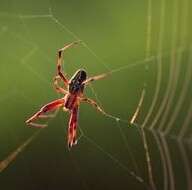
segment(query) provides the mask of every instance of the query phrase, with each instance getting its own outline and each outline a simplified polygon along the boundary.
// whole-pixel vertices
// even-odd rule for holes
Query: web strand
[[[167,142],[164,135],[163,134],[163,133],[160,135],[163,148],[165,153],[165,157],[167,162],[168,173],[169,175],[169,188],[167,189],[174,190],[175,190],[175,183],[173,170],[172,163],[169,150]]]
[[[166,162],[166,160],[163,148],[161,142],[160,138],[159,137],[155,131],[153,130],[152,129],[152,134],[155,140],[155,141],[160,153],[161,163],[162,163],[163,179],[163,184],[164,182],[163,186],[163,190],[167,190],[168,188],[168,172]]]
[[[181,156],[184,164],[185,172],[186,170],[187,185],[189,190],[192,189],[192,179],[191,181],[192,177],[192,173],[190,169],[190,162],[187,156],[186,150],[182,141],[179,140],[178,142],[178,146],[180,153]]]
[[[189,84],[189,82],[191,78],[192,72],[192,68],[190,63],[191,61],[190,57],[189,59],[188,66],[184,80],[182,90],[181,88],[181,93],[179,98],[177,102],[177,104],[174,110],[165,130],[165,134],[168,134],[171,130],[171,128],[174,122],[175,121],[181,107],[183,103],[188,90]],[[183,46],[184,48],[186,45],[185,38],[187,34],[187,30],[188,28],[187,24],[188,16],[188,0],[186,0],[184,1],[183,12],[183,16],[182,23],[184,23],[182,27],[182,30],[180,36],[180,43],[184,45]],[[180,59],[179,61],[178,59],[178,64],[181,65]],[[181,60],[181,57],[180,58]]]
[[[165,123],[173,100],[176,88],[178,81],[179,64],[178,63],[180,62],[182,54],[182,51],[180,51],[178,55],[176,54],[175,53],[176,44],[178,39],[177,40],[178,28],[178,0],[175,0],[173,8],[172,25],[172,35],[171,50],[170,54],[171,58],[171,63],[168,87],[167,88],[167,93],[165,105],[165,109],[162,116],[159,126],[158,130],[163,131],[164,129]]]
[[[145,153],[145,154],[147,165],[149,180],[150,187],[154,190],[155,190],[157,189],[154,181],[153,173],[152,169],[151,160],[149,152],[149,148],[147,142],[146,136],[143,128],[141,128],[141,134],[143,142]]]
[[[160,11],[161,9],[160,16],[160,27],[158,43],[158,47],[157,64],[157,75],[154,95],[152,101],[151,105],[148,112],[142,125],[142,127],[145,127],[152,113],[157,102],[160,89],[162,77],[162,48],[163,44],[164,28],[165,10],[165,0],[161,0],[161,4]],[[152,129],[154,126],[154,125],[149,127]]]
[[[85,139],[93,145],[104,154],[113,161],[113,162],[117,164],[123,169],[129,173],[129,175],[130,175],[135,178],[138,182],[143,183],[144,183],[144,181],[141,177],[136,175],[134,171],[131,171],[123,164],[117,159],[108,152],[106,151],[93,140],[86,135],[85,135],[83,131],[79,126],[82,135]]]
[[[7,169],[10,164],[17,159],[18,155],[26,149],[24,148],[28,148],[26,147],[30,145],[29,144],[38,136],[41,131],[41,129],[40,129],[37,131],[23,143],[12,152],[7,156],[4,160],[0,161],[0,173],[4,171],[6,169]]]

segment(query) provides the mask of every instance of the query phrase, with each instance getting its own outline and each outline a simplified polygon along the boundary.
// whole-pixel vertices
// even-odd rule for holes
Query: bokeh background
[[[191,138],[192,92],[191,21],[191,0],[160,0],[156,1],[148,0],[141,1],[137,0],[121,1],[62,1],[56,0],[28,1],[0,0],[0,142],[0,188],[5,190],[24,189],[40,189],[44,190],[51,189],[167,189],[175,190],[184,189],[192,189],[191,167],[190,163],[191,155]],[[113,118],[106,117],[99,113],[90,106],[85,104],[81,105],[79,116],[79,140],[77,145],[69,151],[66,142],[66,137],[69,115],[61,110],[54,119],[48,121],[49,126],[42,130],[27,127],[24,122],[29,117],[43,105],[61,96],[54,91],[52,82],[56,72],[56,51],[66,44],[80,39],[84,43],[66,52],[63,68],[69,79],[77,69],[82,68],[86,69],[89,76],[107,72],[111,72],[110,76],[104,80],[98,81],[86,88],[86,95],[96,100]],[[136,110],[139,111],[133,125],[129,123]]]

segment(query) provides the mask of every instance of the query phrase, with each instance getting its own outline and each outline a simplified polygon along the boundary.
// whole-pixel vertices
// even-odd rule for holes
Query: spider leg
[[[60,81],[58,80],[61,80],[60,76],[58,75],[54,77],[54,87],[56,91],[60,93],[64,94],[68,93],[66,92],[68,91],[59,86],[58,82]]]
[[[73,42],[64,46],[64,47],[58,50],[57,59],[57,73],[61,78],[66,86],[68,85],[68,80],[64,75],[62,72],[62,67],[61,69],[62,61],[62,53],[67,49],[79,43],[81,41],[77,41]]]
[[[47,126],[48,125],[44,124],[33,123],[33,121],[39,118],[47,118],[54,117],[54,114],[50,115],[45,115],[45,113],[56,110],[57,109],[63,105],[64,103],[64,98],[63,98],[61,99],[60,99],[53,101],[49,103],[44,106],[37,112],[25,122],[27,125],[39,128],[42,128]]]
[[[76,134],[77,128],[78,112],[78,106],[74,107],[71,111],[70,120],[69,119],[68,134],[68,148],[71,148],[72,146],[77,144],[76,136],[77,136]]]
[[[106,113],[95,101],[89,98],[81,98],[81,101],[84,102],[85,102],[92,105],[96,110],[100,112],[104,115],[108,116],[110,115]]]
[[[102,79],[110,75],[108,74],[110,73],[105,73],[95,76],[89,78],[82,83],[85,84],[86,84],[86,85],[90,83],[91,82]]]

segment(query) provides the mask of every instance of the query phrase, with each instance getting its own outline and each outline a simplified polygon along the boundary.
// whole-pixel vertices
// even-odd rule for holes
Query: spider
[[[88,78],[87,77],[87,72],[83,69],[78,69],[69,81],[66,76],[63,74],[62,69],[62,61],[63,53],[68,49],[79,43],[81,41],[76,41],[66,45],[62,48],[58,50],[57,55],[57,73],[55,77],[54,78],[54,82],[53,82],[55,90],[60,93],[64,95],[61,99],[57,99],[47,104],[40,108],[40,110],[27,120],[26,121],[26,125],[39,128],[43,128],[47,126],[47,124],[39,124],[34,122],[36,119],[41,118],[48,118],[53,117],[54,114],[46,114],[53,111],[57,111],[59,108],[63,107],[63,110],[68,112],[70,113],[70,117],[68,125],[68,135],[67,139],[68,143],[68,147],[71,148],[72,146],[77,144],[77,134],[76,134],[78,123],[78,112],[81,101],[92,105],[98,111],[105,115],[107,115],[105,111],[93,100],[89,98],[87,98],[84,94],[84,90],[85,86],[89,84],[91,82],[102,79],[108,75],[107,73],[106,73]],[[59,81],[62,81],[64,83],[65,89],[59,85]]]

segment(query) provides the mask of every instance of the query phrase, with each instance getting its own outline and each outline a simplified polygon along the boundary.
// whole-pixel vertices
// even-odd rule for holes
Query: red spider
[[[76,41],[65,46],[61,49],[58,50],[57,57],[57,74],[55,78],[54,79],[54,86],[57,92],[64,94],[64,97],[60,99],[55,100],[43,106],[42,108],[26,121],[26,124],[32,126],[40,128],[46,127],[48,125],[44,124],[39,124],[32,122],[35,120],[39,118],[44,118],[53,117],[53,115],[46,115],[47,112],[53,111],[58,109],[63,106],[63,110],[66,111],[70,112],[70,117],[68,129],[68,147],[70,148],[77,143],[76,133],[78,121],[78,111],[80,103],[81,102],[85,102],[90,104],[103,114],[107,115],[97,104],[94,100],[88,98],[83,94],[85,86],[91,82],[97,80],[101,79],[107,76],[107,74],[102,74],[97,76],[91,77],[87,79],[87,74],[85,70],[81,69],[77,70],[75,74],[72,76],[70,80],[68,80],[64,74],[63,75],[61,67],[62,61],[62,53],[67,49],[79,43],[79,41]],[[64,83],[66,89],[63,88],[59,86],[58,81],[58,80],[62,80]]]

